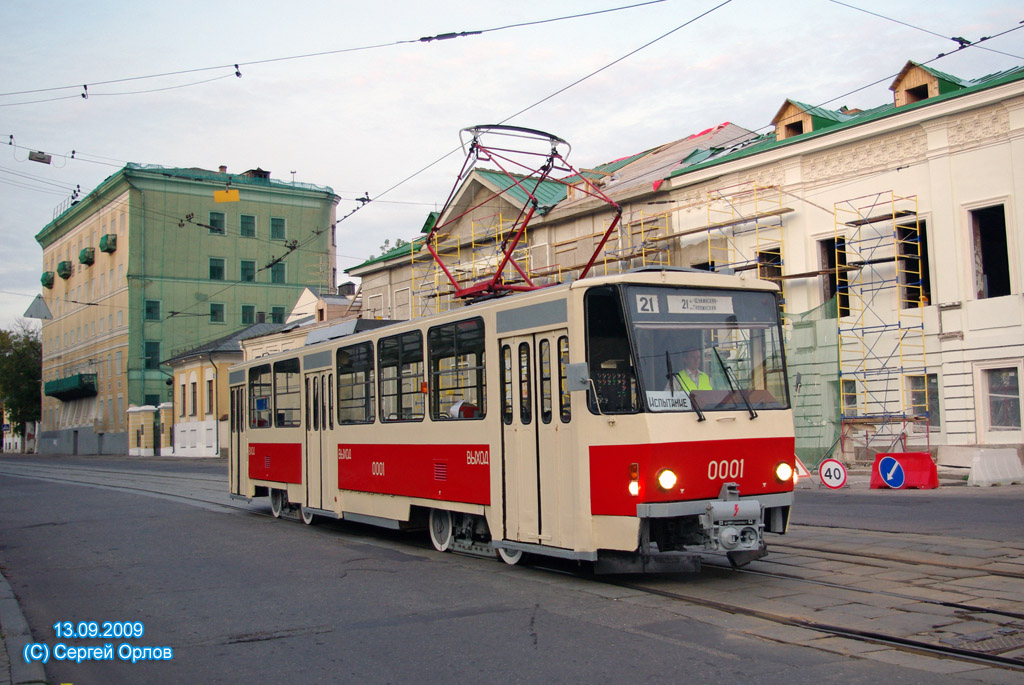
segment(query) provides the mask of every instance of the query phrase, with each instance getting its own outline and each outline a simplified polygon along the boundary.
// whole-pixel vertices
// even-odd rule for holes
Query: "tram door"
[[[242,494],[243,471],[247,472],[247,448],[243,439],[244,426],[246,419],[244,408],[244,400],[245,386],[231,388],[230,403],[230,456],[229,461],[231,492],[237,494]]]
[[[328,430],[333,428],[333,393],[332,380],[333,374],[324,371],[305,374],[305,397],[306,401],[305,428],[306,441],[304,453],[305,461],[306,506],[323,510],[325,501],[324,487],[328,481],[324,477],[324,463],[327,451]]]
[[[566,340],[567,333],[564,329],[531,335],[508,338],[499,341],[503,378],[502,394],[504,503],[505,537],[512,541],[559,546],[565,546],[566,519],[570,518],[565,511],[564,488],[559,482],[558,474],[563,473],[569,451],[563,448],[565,430],[560,433],[556,407],[558,379],[555,367],[560,340]]]

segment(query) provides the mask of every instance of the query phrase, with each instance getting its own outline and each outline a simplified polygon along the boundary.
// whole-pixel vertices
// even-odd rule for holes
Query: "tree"
[[[381,252],[381,256],[399,248],[409,245],[409,242],[398,237],[395,241],[394,245],[392,245],[390,239],[385,239],[383,243],[380,247]]]
[[[7,409],[12,423],[12,429],[16,435],[21,436],[25,423],[39,421],[41,414],[42,346],[39,331],[33,329],[23,321],[19,321],[13,329],[0,329],[0,397]]]

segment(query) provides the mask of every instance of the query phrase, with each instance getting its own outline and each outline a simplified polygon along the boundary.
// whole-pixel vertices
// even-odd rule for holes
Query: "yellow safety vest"
[[[695,390],[712,390],[709,376],[703,371],[698,372],[698,376],[696,385],[685,370],[676,373],[676,377],[682,389],[688,392]]]

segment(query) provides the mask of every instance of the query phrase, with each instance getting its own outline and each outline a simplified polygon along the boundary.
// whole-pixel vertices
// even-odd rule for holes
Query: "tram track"
[[[840,637],[860,642],[886,646],[895,649],[1024,673],[1024,659],[860,628],[842,625],[836,622],[786,614],[671,588],[655,587],[650,582],[601,577],[569,571],[539,562],[530,566],[538,570],[587,578],[593,581],[735,615],[750,617],[776,624],[813,631],[826,636]],[[12,468],[0,462],[0,475],[110,489],[180,501],[190,504],[271,518],[271,511],[219,499],[214,493],[223,491],[221,478],[76,466]],[[709,558],[705,560],[706,568],[715,572],[733,574],[859,593],[876,594],[938,606],[955,611],[1019,621],[1024,628],[1024,612],[1007,611],[960,602],[950,602],[890,591],[885,592],[800,576],[775,570],[757,569],[732,569]],[[873,565],[910,564],[923,568],[935,566],[1011,578],[1022,578],[1024,574],[984,570],[951,564],[932,564],[918,560],[893,559],[891,555],[864,555],[870,562],[888,562]],[[815,546],[789,543],[785,545],[772,545],[775,553],[813,553],[824,559],[835,557],[852,560],[856,556],[851,552],[840,552]],[[198,488],[198,492],[186,494],[163,488],[185,481],[196,485],[209,484],[217,489]],[[137,482],[96,482],[103,477],[116,480],[131,479]],[[994,629],[1004,624],[992,623]],[[766,565],[762,559],[757,565]],[[147,485],[145,480],[156,481]],[[864,559],[857,558],[865,566]]]
[[[776,550],[791,550],[803,553],[818,553],[822,559],[837,558],[855,558],[859,560],[869,559],[882,562],[895,562],[915,566],[929,566],[958,571],[981,572],[990,575],[1018,579],[1024,579],[1024,571],[1020,572],[950,563],[937,560],[930,560],[926,561],[899,556],[899,552],[887,549],[886,554],[876,553],[864,550],[859,550],[855,552],[817,547],[810,545],[789,542],[781,543],[776,542],[772,547]]]
[[[1024,672],[1024,659],[1002,656],[981,651],[965,649],[871,631],[839,626],[798,617],[787,616],[736,604],[620,580],[606,580],[605,583],[621,588],[683,602],[728,613],[761,619],[775,624],[815,631],[826,635],[893,647],[903,650]]]

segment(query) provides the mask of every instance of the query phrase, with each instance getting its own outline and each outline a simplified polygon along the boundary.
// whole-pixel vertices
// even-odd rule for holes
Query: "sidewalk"
[[[26,664],[22,655],[25,646],[32,641],[31,633],[12,590],[5,577],[0,573],[0,685],[26,685],[32,683],[46,683],[46,676],[42,664],[38,663]]]

